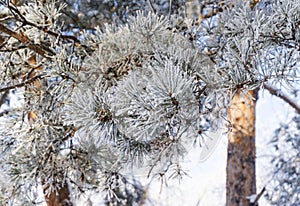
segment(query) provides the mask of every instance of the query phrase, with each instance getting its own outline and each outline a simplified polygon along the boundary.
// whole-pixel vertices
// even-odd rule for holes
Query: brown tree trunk
[[[71,200],[70,197],[70,192],[67,184],[65,183],[58,191],[54,191],[49,194],[48,196],[45,196],[46,201],[47,205],[48,206],[71,206],[73,205]]]
[[[229,119],[232,125],[232,130],[229,134],[228,139],[227,166],[226,171],[227,175],[226,184],[226,206],[248,206],[253,205],[247,197],[256,194],[255,154],[255,108],[258,91],[251,91],[246,95],[242,95],[240,92],[236,93],[232,101],[232,104],[228,112],[229,114]]]

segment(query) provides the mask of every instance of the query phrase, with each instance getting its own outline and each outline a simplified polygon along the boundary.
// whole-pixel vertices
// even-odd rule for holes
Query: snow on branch
[[[265,83],[262,87],[269,91],[272,95],[274,95],[278,97],[287,103],[293,108],[295,109],[298,114],[300,114],[300,107],[295,101],[290,98],[280,90],[273,87],[272,86]]]

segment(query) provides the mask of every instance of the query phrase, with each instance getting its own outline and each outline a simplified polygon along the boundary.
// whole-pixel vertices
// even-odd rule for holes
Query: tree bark
[[[229,134],[228,139],[227,166],[226,171],[227,175],[226,184],[226,206],[253,206],[248,197],[256,193],[256,183],[255,160],[256,156],[255,147],[255,108],[258,91],[251,91],[246,95],[242,95],[239,91],[234,95],[231,106],[228,112],[230,121],[232,125],[232,130]]]
[[[48,196],[45,196],[46,201],[47,205],[48,206],[71,206],[73,205],[71,200],[70,197],[70,192],[67,184],[66,181],[62,187],[56,191],[51,192]]]

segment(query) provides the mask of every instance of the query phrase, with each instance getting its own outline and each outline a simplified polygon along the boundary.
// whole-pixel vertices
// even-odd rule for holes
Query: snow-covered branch
[[[265,83],[263,86],[264,89],[268,90],[271,94],[276,96],[278,97],[287,103],[293,108],[295,109],[298,114],[300,114],[300,105],[299,105],[294,101],[296,100],[291,99],[288,95],[283,93],[280,89],[277,89],[273,87],[272,86]]]

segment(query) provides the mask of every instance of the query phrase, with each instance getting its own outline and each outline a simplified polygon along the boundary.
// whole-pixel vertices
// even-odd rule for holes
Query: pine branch
[[[12,37],[13,37],[18,40],[24,44],[28,46],[28,48],[34,51],[44,57],[49,58],[49,56],[52,56],[56,54],[48,48],[47,48],[42,45],[40,45],[32,43],[30,39],[24,34],[13,31],[1,24],[0,25],[0,31],[7,34],[8,35]]]
[[[38,75],[36,76],[35,76],[31,78],[26,80],[27,81],[21,82],[21,83],[6,87],[2,88],[0,88],[0,92],[4,92],[8,91],[12,89],[19,88],[32,83],[37,80],[40,79],[44,78],[44,76],[42,75]]]
[[[57,32],[50,30],[49,30],[47,26],[41,26],[34,24],[34,23],[27,20],[16,7],[10,4],[6,6],[13,14],[16,20],[22,23],[22,26],[31,26],[39,30],[57,38],[58,39],[59,39],[67,41],[72,41],[76,47],[81,47],[85,49],[88,53],[93,51],[92,50],[92,49],[85,45],[81,43],[81,42],[76,36],[70,35],[65,35],[60,33],[62,32]],[[44,49],[49,50],[52,55],[56,55],[53,52],[46,47],[43,47]]]
[[[295,109],[298,114],[300,114],[300,106],[298,104],[288,97],[288,96],[278,89],[272,87],[272,86],[265,84],[263,85],[265,89],[267,89],[270,93],[271,94],[276,96],[280,98],[287,103],[293,108]]]
[[[63,35],[59,33],[54,32],[50,30],[45,26],[39,26],[27,20],[21,13],[18,9],[10,5],[8,5],[8,8],[12,11],[16,13],[15,18],[16,16],[17,20],[23,23],[23,26],[28,25],[36,28],[50,35],[54,36],[58,38],[65,39],[69,39],[75,42],[80,44],[80,42],[75,36],[69,35]]]

